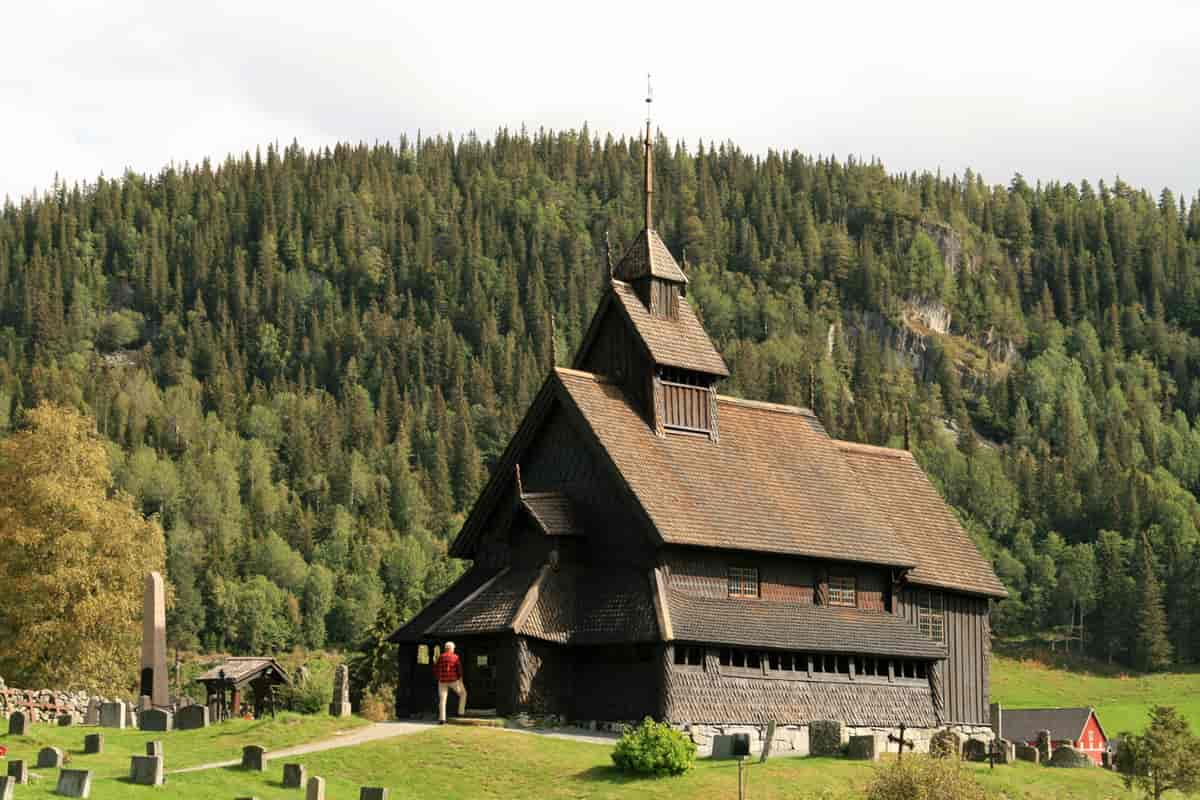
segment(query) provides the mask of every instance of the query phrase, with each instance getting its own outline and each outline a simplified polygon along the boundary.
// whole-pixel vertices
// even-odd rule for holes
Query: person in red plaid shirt
[[[467,695],[462,679],[463,673],[461,661],[455,651],[455,643],[447,641],[444,646],[442,653],[437,660],[434,666],[434,674],[438,684],[439,710],[439,724],[446,724],[446,707],[448,691],[453,690],[458,698],[458,715],[462,717],[465,713]]]

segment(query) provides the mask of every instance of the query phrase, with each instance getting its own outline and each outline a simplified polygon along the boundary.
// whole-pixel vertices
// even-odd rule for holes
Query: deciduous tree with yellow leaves
[[[107,455],[91,420],[70,409],[44,403],[26,413],[24,427],[0,441],[0,641],[0,673],[13,685],[87,688],[98,691],[127,691],[135,679],[139,655],[142,591],[146,573],[164,566],[164,536],[158,524],[140,515],[128,493],[115,491]]]

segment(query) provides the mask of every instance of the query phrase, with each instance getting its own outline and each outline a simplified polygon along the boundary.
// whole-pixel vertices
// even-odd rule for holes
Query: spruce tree
[[[1137,578],[1137,603],[1134,636],[1134,659],[1136,667],[1147,672],[1160,671],[1170,666],[1173,655],[1172,647],[1168,637],[1168,628],[1161,588],[1148,538],[1144,532],[1139,540],[1138,552],[1135,557],[1139,572]]]

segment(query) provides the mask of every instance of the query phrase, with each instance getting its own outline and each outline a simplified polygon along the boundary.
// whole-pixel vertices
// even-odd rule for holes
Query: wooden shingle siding
[[[722,674],[714,650],[708,650],[703,669],[670,665],[667,671],[664,717],[673,723],[731,723],[761,724],[773,721],[789,724],[801,724],[822,719],[837,719],[848,725],[863,725],[924,727],[935,725],[936,719],[928,687],[914,684],[890,685],[877,683],[829,682],[794,680],[771,680]]]
[[[945,603],[945,633],[948,656],[942,668],[944,699],[944,721],[948,723],[989,724],[989,697],[990,627],[988,618],[989,602],[986,598],[955,593],[947,591],[944,595]],[[902,592],[898,608],[901,615],[915,627],[917,624],[917,594],[921,589],[907,586]]]

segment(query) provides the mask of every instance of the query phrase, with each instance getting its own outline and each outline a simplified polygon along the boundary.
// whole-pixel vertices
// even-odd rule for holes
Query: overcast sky
[[[644,117],[644,73],[654,73],[656,124],[673,140],[732,140],[747,150],[794,149],[815,154],[878,156],[890,170],[935,170],[958,174],[970,165],[992,183],[1006,183],[1018,170],[1030,180],[1122,179],[1157,193],[1164,185],[1192,197],[1200,187],[1200,3],[1192,0],[952,2],[660,3],[368,2],[129,2],[59,3],[5,4],[0,45],[0,196],[17,197],[48,186],[56,173],[71,182],[223,156],[274,141],[315,147],[339,141],[395,140],[402,132],[491,134],[499,127],[577,128],[586,121],[594,132],[635,133]]]

